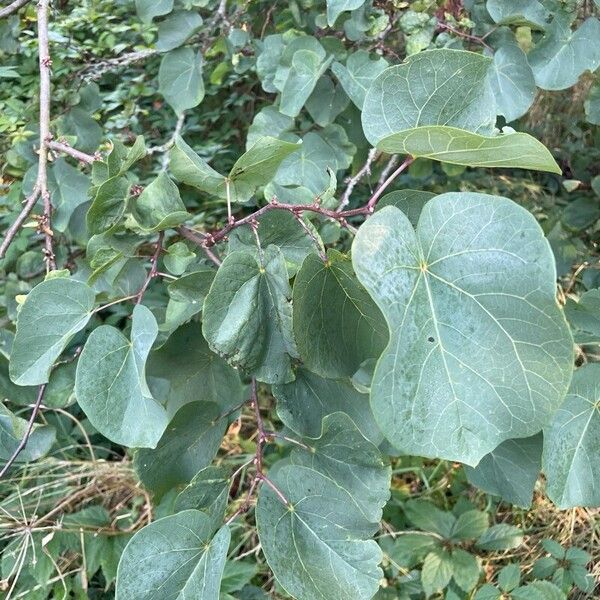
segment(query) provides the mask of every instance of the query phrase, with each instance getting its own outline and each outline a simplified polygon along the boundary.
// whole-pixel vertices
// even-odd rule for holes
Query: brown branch
[[[15,450],[0,472],[0,478],[2,478],[14,463],[20,454],[26,446],[33,429],[34,422],[39,412],[43,399],[46,387],[47,384],[43,384],[39,387],[37,399],[35,403],[23,437]]]
[[[490,32],[484,37],[477,36],[463,32],[445,23],[440,22],[438,25],[439,28],[446,30],[454,34],[479,44],[483,46],[489,50],[493,53],[494,51],[484,40]]]
[[[91,155],[83,152],[72,147],[65,143],[54,141],[49,141],[48,144],[49,149],[58,152],[66,154],[74,158],[83,163],[87,164],[91,164],[95,161],[101,158],[97,155]]]
[[[149,285],[152,280],[158,274],[158,263],[160,255],[163,250],[162,244],[164,237],[164,232],[160,232],[155,247],[155,251],[151,258],[151,268],[142,286],[136,296],[136,304],[140,304]]]
[[[40,191],[38,185],[36,183],[32,192],[28,198],[24,202],[24,206],[14,222],[7,231],[0,247],[0,259],[3,259],[8,248],[35,205],[40,195]]]
[[[339,213],[346,206],[349,204],[349,200],[354,188],[360,181],[365,176],[370,174],[372,164],[378,157],[381,153],[375,148],[373,148],[369,151],[367,159],[361,169],[357,172],[355,176],[349,179],[347,186],[343,194],[337,210]]]
[[[31,0],[16,0],[10,4],[6,7],[0,10],[0,18],[3,18],[9,16],[27,4]]]
[[[414,157],[408,156],[403,162],[378,188],[374,194],[370,198],[366,206],[368,213],[372,213],[374,210],[376,204],[382,194],[393,181],[414,161]]]

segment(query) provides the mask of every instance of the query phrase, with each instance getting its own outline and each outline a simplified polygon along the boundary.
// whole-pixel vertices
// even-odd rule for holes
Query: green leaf
[[[513,563],[502,568],[498,575],[498,583],[503,592],[510,592],[520,584],[520,568],[519,564]]]
[[[107,176],[112,178],[121,176],[127,173],[132,166],[146,155],[145,140],[143,136],[137,136],[133,145],[128,148],[116,140],[112,141],[113,146],[105,164],[108,170]],[[93,165],[103,164],[96,161]]]
[[[175,11],[159,24],[158,31],[158,39],[156,43],[156,48],[161,52],[175,49],[183,44],[195,33],[199,30],[203,23],[202,18],[196,11]]]
[[[530,437],[506,440],[490,453],[483,457],[478,465],[474,467],[465,467],[467,477],[470,483],[480,488],[487,493],[499,496],[505,501],[520,507],[526,508],[531,505],[534,487],[541,469],[542,435],[540,433]]]
[[[95,329],[88,338],[78,362],[76,378],[76,395],[79,404],[94,427],[111,441],[130,447],[156,447],[168,423],[167,412],[152,396],[145,379],[145,363],[158,331],[156,320],[150,311],[142,305],[136,305],[132,315],[131,342],[117,329],[109,325],[103,325]]]
[[[312,119],[319,125],[324,127],[332,123],[336,118],[349,104],[349,99],[342,87],[338,85],[336,86],[330,78],[325,75],[320,78],[310,96],[306,102],[306,108]]]
[[[295,119],[281,114],[276,106],[266,106],[256,114],[247,132],[246,145],[247,150],[259,139],[266,136],[275,137],[281,139],[287,139],[288,132],[293,128]],[[289,137],[293,138],[293,134],[289,134]]]
[[[429,200],[435,196],[434,193],[418,190],[404,189],[391,192],[383,196],[376,206],[376,210],[380,210],[386,206],[393,206],[401,210],[407,216],[413,227],[417,226],[422,209]]]
[[[557,570],[558,566],[557,560],[550,556],[546,556],[538,559],[534,564],[532,570],[532,575],[536,578],[542,579],[551,577],[553,573]]]
[[[591,87],[588,95],[584,103],[585,114],[588,122],[595,125],[600,125],[600,83],[597,82]]]
[[[521,545],[523,541],[523,532],[518,527],[502,523],[494,525],[481,535],[475,544],[479,549],[492,552],[496,551],[513,549]]]
[[[392,469],[383,461],[381,454],[373,444],[364,437],[352,419],[342,411],[326,416],[323,420],[322,433],[318,439],[305,438],[304,442],[310,447],[310,451],[298,448],[291,451],[291,464],[308,467],[324,475],[337,482],[343,481],[345,490],[349,493],[353,502],[369,522],[378,522],[381,518],[383,508],[389,496],[388,488]]]
[[[212,521],[213,526],[216,530],[223,519],[229,498],[229,491],[231,484],[230,471],[225,467],[208,466],[197,473],[189,483],[177,496],[175,500],[175,511],[177,512],[188,509],[198,509],[208,514]]]
[[[190,218],[181,199],[178,188],[164,171],[147,186],[133,204],[133,211],[134,217],[144,233],[152,233],[176,227]]]
[[[172,11],[174,3],[174,0],[135,0],[136,8],[138,14],[142,20],[148,23],[153,20],[153,17],[165,15]]]
[[[221,581],[230,539],[229,528],[224,526],[213,535],[209,517],[197,510],[187,510],[160,519],[138,531],[126,546],[119,563],[116,588],[116,600],[162,600],[180,598],[196,598],[200,600],[218,600]]]
[[[332,71],[339,81],[346,93],[358,109],[362,110],[364,104],[364,100],[368,90],[377,76],[389,66],[387,61],[383,58],[376,55],[372,55],[364,50],[360,50],[351,53],[346,62],[345,66],[338,62],[334,62],[331,66]]]
[[[453,574],[453,567],[452,558],[449,552],[445,549],[439,548],[429,553],[424,560],[421,572],[421,581],[426,597],[428,597],[443,590],[449,584]]]
[[[569,508],[577,506],[598,506],[600,502],[600,403],[598,391],[600,387],[600,364],[587,364],[575,371],[569,393],[544,432],[543,468],[547,479],[547,494],[559,508]]]
[[[528,55],[528,61],[533,71],[536,83],[540,88],[550,90],[560,90],[568,88],[574,85],[585,71],[595,71],[600,65],[600,44],[596,43],[600,36],[600,21],[594,17],[590,17],[575,30],[571,30],[571,20],[569,16],[557,14],[547,29],[544,37]]]
[[[9,460],[25,436],[28,426],[28,421],[15,415],[2,404],[0,404],[0,460],[5,461]],[[21,450],[16,459],[16,463],[28,462],[36,460],[49,452],[56,439],[56,431],[54,427],[47,425],[34,424],[32,431],[28,438],[25,448]]]
[[[389,537],[382,537],[379,542],[386,554],[398,565],[407,569],[410,569],[422,562],[427,554],[433,549],[439,546],[439,540],[427,534],[406,532],[400,535],[394,540]]]
[[[261,247],[265,248],[272,244],[278,246],[284,256],[289,275],[293,277],[300,268],[305,258],[310,254],[314,254],[316,250],[315,244],[294,215],[286,210],[271,210],[261,216],[257,229],[258,238],[260,239]],[[258,254],[258,250],[255,236],[250,225],[235,228],[229,235],[229,252],[244,250]],[[311,222],[304,220],[305,225],[318,239],[318,234]]]
[[[91,316],[95,300],[95,293],[84,283],[66,278],[58,278],[41,282],[29,293],[18,314],[17,327],[10,358],[9,371],[11,380],[18,385],[38,385],[48,382],[53,365],[76,333],[85,327]]]
[[[515,132],[509,133],[501,133],[488,137],[452,127],[432,126],[411,129],[385,137],[377,145],[378,149],[391,154],[398,153],[454,164],[475,167],[523,168],[550,172],[561,174],[562,172],[548,149],[540,142],[528,134]]]
[[[512,591],[511,596],[512,600],[566,600],[566,596],[560,589],[550,582],[544,581],[535,581]]]
[[[122,176],[117,176],[109,179],[97,188],[96,194],[93,202],[89,209],[86,217],[88,230],[90,234],[97,234],[109,232],[113,230],[123,217],[127,206],[131,186],[128,180]]]
[[[52,219],[52,228],[62,233],[67,229],[71,216],[77,207],[88,201],[88,191],[90,187],[90,182],[89,178],[67,163],[64,158],[59,158],[53,163],[52,170],[56,183],[57,188],[52,197],[52,203],[55,210]]]
[[[258,569],[258,565],[250,561],[238,560],[230,560],[226,562],[221,587],[221,594],[235,592],[241,590],[257,573]]]
[[[451,553],[451,557],[453,576],[454,581],[464,592],[469,592],[476,586],[481,574],[481,568],[477,559],[474,555],[459,548],[454,548]]]
[[[226,358],[231,365],[240,367],[254,374],[256,378],[267,383],[284,383],[292,380],[291,361],[297,354],[292,332],[291,293],[283,253],[275,246],[268,246],[259,262],[253,254],[244,251],[232,252],[225,259],[219,269],[204,303],[203,316],[203,333],[212,350]]]
[[[197,107],[204,98],[205,90],[202,75],[202,57],[200,53],[195,53],[190,47],[173,49],[163,56],[159,70],[158,79],[160,92],[176,113],[180,116],[185,110]]]
[[[89,110],[78,106],[74,106],[69,110],[59,122],[59,132],[61,136],[76,136],[76,149],[86,152],[94,152],[98,147],[103,135],[102,129],[96,120],[91,117]]]
[[[600,217],[600,209],[597,198],[594,198],[582,196],[570,201],[563,210],[562,217],[562,221],[565,226],[571,230],[580,231],[585,229],[595,224]],[[580,182],[576,182],[577,187]]]
[[[332,56],[325,60],[323,55],[308,49],[299,49],[293,55],[281,93],[279,109],[282,114],[292,117],[296,117],[314,90],[318,80],[328,68],[334,58]]]
[[[478,589],[473,598],[473,600],[501,600],[502,594],[497,588],[490,584],[485,584],[480,588]]]
[[[534,76],[525,54],[517,44],[502,45],[495,53],[490,74],[490,79],[497,106],[497,112],[505,117],[507,122],[511,122],[525,114],[532,104],[536,94],[536,88]]]
[[[536,0],[487,0],[486,5],[487,10],[494,21],[499,24],[504,25],[532,25],[538,28],[544,29],[547,25],[547,20],[549,16],[549,12],[542,3]]]
[[[174,147],[171,151],[171,170],[178,180],[220,198],[225,199],[229,198],[232,203],[243,203],[250,199],[258,187],[267,184],[274,176],[280,164],[285,157],[299,149],[297,144],[287,142],[270,137],[261,137],[236,161],[227,177],[222,176],[207,164],[180,138],[176,142]]]
[[[565,558],[566,552],[562,545],[555,541],[551,539],[543,539],[542,542],[543,549],[559,560],[563,560]]]
[[[393,134],[419,127],[436,125],[458,128],[490,136],[492,132],[496,117],[496,107],[488,75],[492,59],[475,53],[460,50],[438,49],[419,53],[409,57],[403,64],[389,67],[376,78],[366,94],[362,115],[363,130],[368,141],[373,145],[378,145],[381,140]]]
[[[457,460],[474,466],[505,439],[533,435],[546,423],[565,395],[572,374],[573,344],[566,322],[555,300],[555,270],[553,254],[534,216],[508,199],[474,193],[446,193],[431,199],[423,209],[416,232],[402,211],[389,206],[375,213],[359,230],[352,247],[354,270],[385,316],[392,336],[375,369],[371,390],[371,403],[376,420],[388,440],[403,453]]]
[[[273,393],[277,401],[277,415],[286,426],[300,435],[315,438],[321,435],[323,418],[337,412],[344,412],[351,418],[365,437],[375,444],[381,444],[383,437],[372,416],[367,395],[357,392],[352,385],[346,381],[340,380],[324,379],[304,368],[298,368],[293,382],[273,387]]]
[[[331,28],[335,23],[340,14],[347,11],[352,11],[361,7],[365,2],[365,0],[327,0],[327,23]]]
[[[456,518],[452,513],[444,511],[438,508],[432,503],[426,500],[416,499],[414,500],[408,500],[404,505],[403,509],[407,518],[411,524],[424,531],[436,533],[441,536],[449,539],[456,524]]]
[[[479,510],[468,510],[460,515],[457,519],[452,529],[451,538],[455,540],[468,540],[477,538],[489,527],[489,517],[487,513]]]
[[[161,348],[151,353],[148,362],[147,370],[148,376],[161,379],[168,383],[168,390],[165,403],[168,414],[172,416],[185,404],[197,401],[217,404],[223,413],[243,401],[244,389],[238,373],[222,359],[211,352],[201,333],[201,328],[198,323],[192,322],[177,329]]]
[[[379,357],[388,340],[387,327],[383,316],[366,291],[355,276],[350,258],[331,248],[327,254],[326,264],[316,253],[308,255],[295,279],[293,291],[293,317],[294,333],[299,353],[308,369],[324,377],[334,378],[351,377],[365,360]]]
[[[256,512],[258,534],[266,558],[278,581],[287,593],[300,600],[336,600],[343,598],[370,599],[377,590],[382,573],[378,566],[381,559],[381,551],[375,542],[367,539],[377,530],[382,508],[389,496],[389,467],[385,466],[375,447],[364,439],[357,438],[358,432],[347,418],[340,420],[337,415],[326,423],[324,436],[315,443],[315,456],[296,450],[293,460],[304,464],[280,464],[268,475],[290,504],[286,504],[266,485],[261,486]],[[345,451],[355,448],[355,452],[348,455],[348,464],[343,458],[345,436],[355,442],[360,439],[359,447],[349,446]],[[360,466],[361,475],[357,477],[354,470]],[[365,489],[363,481],[369,481],[369,489]],[[300,454],[308,457],[300,462]]]
[[[188,484],[196,474],[210,464],[222,441],[227,425],[227,419],[220,418],[221,410],[217,404],[210,402],[190,402],[181,407],[169,423],[155,449],[141,449],[135,452],[134,467],[142,483],[159,498],[172,488],[181,484]]]

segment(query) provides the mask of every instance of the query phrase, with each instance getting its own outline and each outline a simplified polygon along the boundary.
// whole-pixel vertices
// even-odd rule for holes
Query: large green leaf
[[[151,311],[142,305],[136,305],[133,315],[130,341],[121,331],[109,325],[103,325],[95,329],[88,338],[78,362],[76,378],[76,395],[79,404],[94,427],[111,441],[130,447],[156,447],[168,423],[167,412],[152,396],[145,379],[145,362],[159,330]]]
[[[499,496],[504,500],[517,506],[526,508],[531,505],[534,487],[541,469],[542,435],[537,434],[527,438],[506,440],[490,453],[483,457],[479,464],[475,467],[466,467],[466,472],[469,482],[483,490],[487,493]]]
[[[171,160],[170,167],[177,180],[223,199],[229,198],[231,202],[245,202],[250,199],[258,187],[267,184],[274,176],[282,160],[291,153],[299,149],[299,145],[270,137],[261,137],[237,160],[227,177],[223,176],[213,169],[190,148],[182,139],[178,138],[171,152]]]
[[[447,193],[434,198],[424,207],[416,231],[402,212],[390,206],[378,211],[360,228],[353,245],[353,263],[356,274],[385,315],[391,335],[390,342],[378,362],[371,387],[371,401],[374,415],[387,439],[403,453],[457,460],[474,466],[505,439],[532,435],[545,425],[566,394],[572,371],[573,343],[566,321],[555,300],[555,267],[551,249],[533,215],[507,199],[474,193]]]
[[[293,316],[294,334],[299,352],[306,367],[324,377],[351,377],[365,360],[378,358],[386,344],[388,339],[387,327],[383,316],[366,291],[355,276],[350,259],[332,248],[328,251],[326,264],[317,254],[308,255],[295,279],[293,291]]]
[[[197,600],[218,600],[221,581],[230,539],[229,527],[223,527],[214,534],[209,517],[198,510],[187,510],[159,519],[137,532],[125,547],[118,568],[116,591],[116,600],[174,600],[187,598]]]
[[[291,369],[291,359],[298,356],[292,332],[291,292],[283,253],[275,246],[271,245],[265,249],[260,259],[245,251],[232,252],[226,257],[219,269],[204,303],[203,316],[203,333],[211,348],[224,357],[234,366],[239,366],[252,373],[261,381],[268,383],[285,383],[294,378]]]
[[[341,13],[358,9],[365,3],[365,0],[327,0],[327,21],[329,26],[332,27]]]
[[[5,461],[9,460],[21,442],[26,433],[28,423],[25,419],[18,417],[10,411],[2,404],[0,404],[0,460]],[[55,428],[49,425],[45,425],[35,424],[27,440],[27,444],[18,455],[16,461],[19,462],[28,462],[36,460],[49,452],[56,439],[56,432]]]
[[[203,23],[203,19],[197,12],[193,11],[182,10],[173,13],[160,23],[158,31],[158,39],[156,45],[157,49],[161,51],[167,51],[175,49],[185,43],[189,37],[199,30]]]
[[[428,126],[406,130],[386,137],[379,141],[377,147],[384,152],[406,154],[416,157],[421,157],[443,162],[474,167],[487,167],[520,168],[545,171],[561,174],[562,172],[548,149],[540,142],[528,134],[515,132],[484,136],[454,127]]]
[[[184,111],[195,107],[204,99],[205,90],[202,75],[202,66],[203,60],[201,55],[190,48],[185,47],[172,50],[165,54],[161,62],[158,77],[160,92],[176,113],[180,114]]]
[[[256,512],[258,533],[265,556],[278,581],[289,594],[299,600],[337,600],[341,598],[370,599],[377,590],[382,573],[378,566],[382,556],[378,545],[369,539],[377,529],[382,507],[389,496],[389,467],[385,466],[375,447],[364,439],[356,446],[358,433],[350,420],[337,418],[327,423],[324,437],[316,443],[315,457],[310,457],[310,452],[304,452],[305,458],[299,459],[300,449],[292,459],[296,464],[281,464],[269,474],[274,483],[288,501],[288,506],[266,485],[261,486]],[[352,441],[344,448],[344,436]],[[349,461],[345,462],[344,451]]]
[[[351,418],[365,437],[375,444],[381,444],[383,437],[373,418],[367,395],[358,392],[348,381],[322,378],[304,368],[298,368],[294,382],[273,386],[273,393],[277,400],[277,414],[284,424],[292,430],[303,436],[315,438],[321,435],[323,418],[337,412],[343,412]]]
[[[97,234],[109,232],[119,223],[123,217],[127,206],[131,185],[127,178],[122,176],[116,176],[107,180],[98,187],[96,193],[94,200],[89,209],[87,215],[87,227],[90,234]]]
[[[421,577],[421,581],[426,597],[433,595],[446,587],[452,578],[453,572],[453,567],[452,558],[449,551],[443,548],[437,548],[426,556],[422,566]]]
[[[237,371],[227,364],[223,359],[211,352],[201,332],[200,323],[192,322],[177,329],[169,338],[165,345],[150,354],[147,369],[148,377],[159,378],[169,383],[166,398],[166,408],[171,417],[185,404],[198,401],[218,404],[223,412],[242,403],[244,389]]]
[[[544,433],[543,467],[547,480],[547,494],[561,508],[569,508],[577,506],[600,506],[600,364],[588,364],[576,370],[568,395]]]
[[[18,314],[16,335],[13,343],[9,366],[11,380],[18,385],[36,385],[48,382],[51,370],[55,362],[75,334],[86,326],[94,308],[95,294],[85,283],[62,277],[41,282],[29,293]]]
[[[174,0],[135,0],[136,8],[138,14],[143,21],[150,22],[154,17],[168,14],[173,8]]]
[[[486,5],[487,10],[494,21],[499,24],[518,25],[533,25],[537,28],[545,29],[549,13],[542,3],[537,0],[487,0]]]
[[[164,171],[147,186],[136,200],[133,206],[134,217],[141,228],[146,234],[172,228],[182,223],[190,217],[182,201],[177,187]]]
[[[573,86],[578,80],[581,74],[586,71],[595,71],[600,65],[600,21],[592,16],[575,30],[571,30],[571,18],[565,15],[558,14],[547,28],[545,36],[528,55],[528,60],[533,70],[536,84],[543,89],[552,90],[561,90]]]
[[[134,459],[134,466],[143,484],[159,497],[175,486],[189,483],[196,474],[211,463],[222,441],[227,425],[227,419],[220,418],[221,410],[217,404],[210,402],[190,402],[181,407],[170,422],[155,449],[141,449],[136,452]]]
[[[404,64],[391,67],[385,70],[376,78],[366,94],[362,115],[363,130],[368,141],[376,146],[383,138],[402,131],[422,126],[438,125],[454,127],[486,135],[491,134],[496,119],[496,107],[488,75],[492,60],[480,54],[458,50],[441,49],[422,52],[409,57]]]
[[[511,122],[525,114],[533,102],[536,94],[536,88],[534,76],[525,54],[517,44],[502,45],[495,53],[490,73],[490,80],[494,93],[497,106],[497,112],[505,117],[507,122]]]

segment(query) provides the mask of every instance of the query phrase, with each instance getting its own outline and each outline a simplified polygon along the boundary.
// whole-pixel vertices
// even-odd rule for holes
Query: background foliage
[[[49,237],[39,201],[1,260],[0,456],[6,463],[22,438],[36,398],[43,401],[26,448],[0,483],[1,590],[14,598],[170,598],[186,588],[194,598],[477,598],[581,598],[597,595],[600,426],[598,403],[600,163],[600,26],[597,1],[497,1],[203,0],[54,0],[50,5],[51,135],[68,150],[51,147],[47,184],[54,210],[51,223],[56,272],[40,248]],[[457,205],[484,193],[508,197],[536,218],[550,244],[557,270],[558,296],[576,343],[576,376],[553,422],[545,412],[532,424],[477,447],[443,439],[440,452],[422,444],[400,453],[384,437],[366,402],[376,360],[397,331],[376,274],[386,255],[368,261],[369,245],[382,238],[388,251],[411,225],[390,206],[401,208],[414,224],[426,200],[445,192],[461,192]],[[0,22],[0,220],[6,233],[37,183],[39,138],[38,10],[33,2]],[[451,69],[453,92],[473,103],[443,102],[427,110],[453,113],[435,122],[453,126],[429,131],[418,94],[431,72]],[[554,407],[561,403],[570,377],[571,345],[550,351],[557,360]],[[394,180],[363,227],[366,206],[401,163],[397,154],[420,156]],[[321,202],[317,211],[267,210],[240,227],[227,228],[273,199],[297,206]],[[563,327],[546,270],[539,278],[545,310]],[[508,124],[518,132],[500,150],[481,139]],[[305,502],[312,486],[328,499],[291,512],[284,504]],[[393,67],[387,84],[377,75],[406,60],[419,75],[403,84],[403,67]],[[534,242],[542,243],[533,220],[510,204]],[[585,453],[570,455],[560,441],[581,436]],[[530,285],[535,273],[513,273],[509,285]],[[307,521],[326,546],[315,544],[299,524]],[[462,144],[463,159],[447,155],[446,143]],[[493,365],[493,347],[481,358]],[[467,215],[475,227],[482,211]],[[356,213],[335,218],[335,208]],[[231,282],[242,282],[247,298]]]

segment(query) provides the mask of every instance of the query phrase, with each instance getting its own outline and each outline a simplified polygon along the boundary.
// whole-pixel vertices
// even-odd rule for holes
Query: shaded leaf
[[[158,77],[160,92],[178,115],[187,109],[195,108],[204,98],[205,90],[202,75],[202,57],[200,53],[195,53],[190,47],[173,49],[164,55],[160,65]]]

